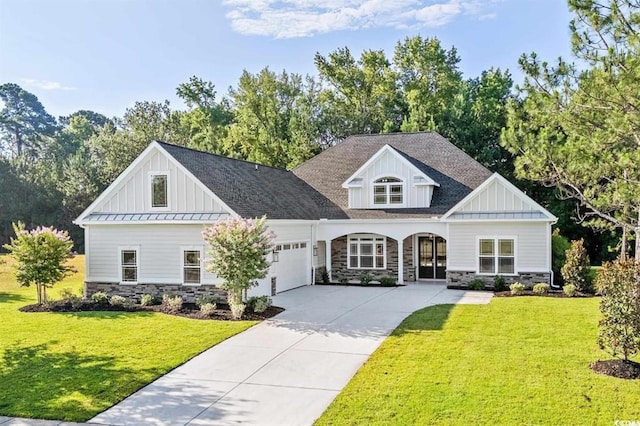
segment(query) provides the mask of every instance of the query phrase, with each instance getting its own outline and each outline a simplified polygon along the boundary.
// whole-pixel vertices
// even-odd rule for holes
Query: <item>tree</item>
[[[601,349],[608,349],[614,358],[622,354],[623,359],[627,360],[636,353],[640,352],[640,263],[629,260],[618,260],[612,263],[605,263],[599,273],[596,280],[596,287],[601,296],[600,307],[602,318],[599,323],[598,343]]]
[[[562,283],[562,278],[561,271],[566,261],[566,252],[571,249],[571,244],[566,237],[562,236],[559,229],[554,229],[552,236],[552,270],[554,274],[554,281],[557,285]]]
[[[573,53],[584,65],[583,70],[561,59],[555,67],[540,61],[536,54],[524,55],[519,62],[527,76],[523,89],[524,99],[511,101],[508,108],[508,124],[502,135],[502,143],[516,157],[515,166],[517,176],[558,188],[560,195],[565,198],[574,198],[584,207],[586,224],[594,227],[625,229],[625,234],[635,233],[636,245],[636,260],[640,261],[640,92],[640,6],[636,0],[569,0],[569,6],[575,16],[570,25],[573,37]]]
[[[578,290],[582,292],[592,292],[592,285],[590,273],[590,264],[589,259],[583,244],[583,240],[571,241],[571,247],[566,252],[566,260],[561,270],[562,275],[565,285],[573,285]]]
[[[71,272],[72,268],[66,265],[67,260],[72,257],[71,252],[73,244],[66,231],[60,231],[50,227],[39,227],[27,232],[23,223],[19,222],[12,225],[16,236],[9,243],[4,245],[15,261],[16,279],[21,286],[29,287],[32,283],[36,285],[38,304],[47,303],[46,289],[60,281]]]
[[[0,99],[5,104],[0,113],[0,152],[4,151],[12,156],[21,156],[26,148],[33,153],[38,149],[41,137],[46,136],[52,136],[56,130],[56,123],[55,118],[48,114],[35,95],[22,89],[19,85],[12,83],[0,84]]]
[[[223,221],[219,221],[203,230],[203,237],[210,247],[208,252],[210,259],[207,269],[223,280],[222,288],[227,291],[227,298],[235,319],[240,319],[245,307],[243,303],[243,292],[256,285],[256,279],[265,278],[269,265],[266,257],[271,250],[274,233],[266,231],[266,216],[259,219],[230,218]]]

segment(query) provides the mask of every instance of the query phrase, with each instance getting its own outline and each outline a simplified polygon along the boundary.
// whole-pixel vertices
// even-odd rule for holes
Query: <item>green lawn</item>
[[[598,299],[520,298],[496,298],[488,305],[435,306],[418,311],[407,318],[371,357],[318,421],[317,425],[426,424],[479,425],[485,424],[516,425],[527,424],[580,425],[595,424],[612,425],[616,419],[640,421],[640,381],[627,381],[593,373],[587,365],[595,360],[609,357],[596,346],[597,323],[599,316]]]
[[[22,306],[35,303],[35,288],[21,288],[17,286],[7,256],[0,256],[0,415],[84,421],[118,402],[146,384],[204,350],[249,327],[256,322],[200,321],[153,313],[88,312],[84,313],[22,313],[17,310]],[[78,272],[55,286],[50,296],[57,297],[59,290],[66,287],[75,289],[80,295],[84,273],[84,256],[78,256],[72,261]]]

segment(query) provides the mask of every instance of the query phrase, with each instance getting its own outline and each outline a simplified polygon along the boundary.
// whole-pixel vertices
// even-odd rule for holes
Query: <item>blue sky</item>
[[[316,52],[325,55],[339,47],[348,46],[356,56],[364,49],[384,49],[391,58],[396,42],[408,36],[438,37],[446,47],[456,46],[462,59],[461,68],[468,79],[493,66],[511,70],[517,83],[523,79],[516,62],[521,53],[536,51],[541,58],[552,61],[559,56],[570,56],[568,24],[571,17],[564,0],[231,0],[217,1],[195,0],[0,0],[0,83],[14,82],[36,95],[52,115],[65,115],[80,109],[89,109],[111,116],[119,116],[137,100],[170,100],[174,107],[183,107],[175,95],[175,87],[193,75],[214,82],[220,96],[227,94],[229,85],[235,85],[244,68],[253,73],[268,65],[271,70],[315,74],[313,59]]]

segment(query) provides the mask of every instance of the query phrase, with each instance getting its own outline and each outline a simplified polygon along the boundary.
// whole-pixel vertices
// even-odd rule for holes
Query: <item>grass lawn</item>
[[[146,384],[206,349],[256,323],[251,321],[201,321],[154,313],[89,312],[77,313],[23,313],[18,311],[19,307],[36,302],[35,287],[21,288],[16,284],[8,256],[0,256],[0,415],[80,421],[85,421],[121,400]],[[55,286],[49,298],[57,298],[60,288],[73,288],[80,295],[84,273],[84,256],[78,256],[72,261],[78,272]]]
[[[595,424],[613,425],[615,419],[640,421],[640,381],[628,381],[596,374],[587,366],[591,361],[609,358],[595,343],[599,315],[598,299],[568,299],[523,297],[519,298],[496,298],[488,305],[435,306],[418,311],[407,318],[371,357],[318,421],[317,425],[426,424],[478,425],[483,424],[517,425],[526,424],[580,425]]]

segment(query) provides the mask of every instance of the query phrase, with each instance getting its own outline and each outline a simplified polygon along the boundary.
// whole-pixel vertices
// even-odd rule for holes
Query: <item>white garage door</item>
[[[276,248],[278,251],[278,262],[273,263],[272,268],[275,266],[276,286],[276,292],[280,292],[305,285],[310,284],[311,280],[310,246],[309,242],[293,242],[278,244]]]

